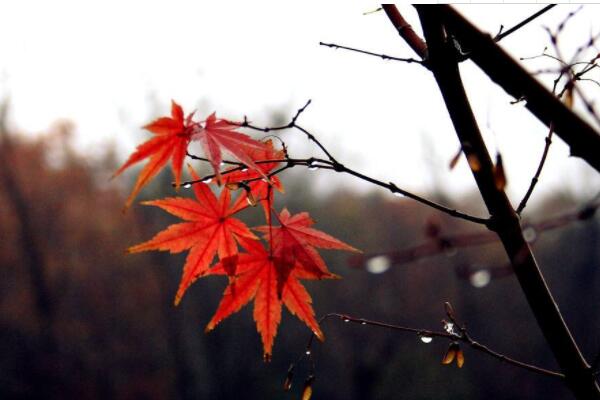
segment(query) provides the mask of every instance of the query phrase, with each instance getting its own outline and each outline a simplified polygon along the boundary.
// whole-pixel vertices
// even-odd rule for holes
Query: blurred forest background
[[[0,398],[163,399],[233,399],[298,398],[306,374],[297,371],[291,394],[281,390],[289,364],[303,352],[310,332],[297,320],[285,313],[276,341],[272,363],[262,362],[260,341],[248,306],[207,335],[202,331],[215,310],[227,282],[216,278],[200,280],[190,289],[179,308],[172,305],[185,256],[157,252],[126,256],[125,248],[145,240],[175,220],[159,210],[136,205],[126,214],[120,213],[133,178],[109,181],[118,164],[114,148],[94,149],[103,156],[86,157],[71,147],[73,126],[65,121],[55,124],[46,134],[32,137],[1,129],[0,145]],[[308,282],[318,315],[335,312],[414,327],[440,330],[444,302],[449,300],[475,339],[508,356],[550,368],[557,368],[514,277],[509,273],[471,275],[479,269],[500,268],[508,261],[499,244],[453,249],[414,262],[368,269],[351,263],[345,254],[324,254],[332,271],[343,276],[342,281]],[[570,396],[561,382],[507,365],[470,349],[465,349],[466,363],[462,369],[439,364],[448,342],[437,338],[425,345],[416,336],[334,320],[324,322],[325,343],[315,346],[316,366],[315,398],[335,399],[398,399],[531,398],[560,399]],[[369,253],[403,249],[432,239],[432,229],[448,235],[480,229],[412,202],[380,192],[358,193],[340,188],[323,196],[311,189],[311,177],[306,171],[282,177],[287,191],[279,200],[293,212],[308,210],[317,221],[316,227]],[[584,218],[545,232],[530,231],[535,253],[567,321],[586,355],[593,357],[600,349],[599,291],[600,237],[599,217],[588,211]],[[546,198],[537,209],[528,209],[527,220],[537,222],[567,213],[576,213],[592,199],[580,198],[564,191]],[[453,203],[442,193],[428,193],[429,198],[485,215],[476,192]],[[172,195],[170,170],[143,192],[145,199]],[[245,212],[249,222],[256,226],[262,213]]]

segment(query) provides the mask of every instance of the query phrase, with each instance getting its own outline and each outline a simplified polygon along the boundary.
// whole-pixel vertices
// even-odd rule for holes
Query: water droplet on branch
[[[486,286],[490,283],[491,279],[491,275],[489,271],[485,270],[479,270],[470,275],[469,280],[472,286],[476,287],[477,288],[482,288]]]
[[[433,338],[429,336],[423,335],[422,336],[421,334],[420,339],[423,343],[428,344],[432,342]]]
[[[389,257],[384,255],[373,257],[368,260],[366,264],[366,268],[368,272],[375,274],[380,274],[386,272],[390,268],[391,264]]]

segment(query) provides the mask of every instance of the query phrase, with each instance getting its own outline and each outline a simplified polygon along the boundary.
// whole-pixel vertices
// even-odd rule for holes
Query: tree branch
[[[423,64],[423,62],[419,60],[412,58],[401,58],[390,56],[383,54],[374,53],[369,51],[348,47],[332,43],[319,42],[319,45],[324,46],[331,48],[338,49],[342,49],[360,53],[377,57],[386,60],[401,61],[399,62],[414,63]]]
[[[419,37],[408,22],[402,16],[394,4],[382,4],[382,7],[393,25],[404,40],[421,59],[425,61],[428,57],[428,52],[426,43]]]
[[[472,222],[484,225],[489,223],[488,219],[473,216],[447,207],[400,188],[392,182],[387,183],[368,176],[347,167],[340,163],[318,158],[311,157],[307,159],[286,158],[281,159],[258,160],[254,163],[258,165],[269,163],[285,163],[286,165],[268,174],[267,177],[272,177],[288,169],[298,166],[302,166],[312,170],[322,169],[331,170],[340,173],[346,173],[367,182],[386,189],[393,194],[405,196],[430,207],[454,217],[463,219]],[[209,174],[198,179],[182,182],[181,186],[187,188],[194,184],[201,182],[206,182],[215,178],[216,174]],[[225,176],[231,173],[242,170],[247,167],[241,165],[233,168],[221,171],[221,175]],[[244,181],[248,183],[262,179],[262,176]],[[193,156],[196,160],[208,161],[207,159],[200,157]],[[173,181],[172,186],[176,186]],[[236,163],[228,161],[227,163]]]
[[[516,211],[517,214],[520,215],[526,206],[528,201],[534,190],[537,184],[546,160],[552,140],[553,130],[553,125],[551,122],[548,134],[545,139],[545,144],[543,152],[537,169],[533,177],[526,193],[519,204]]]
[[[433,338],[435,337],[448,339],[452,342],[462,342],[474,349],[508,364],[540,374],[556,378],[564,379],[565,376],[561,373],[519,361],[515,359],[493,350],[489,347],[480,343],[472,338],[468,333],[465,327],[458,324],[454,318],[451,319],[452,324],[445,323],[445,331],[437,331],[426,329],[415,328],[355,317],[346,314],[334,313],[329,313],[319,319],[319,324],[329,319],[336,319],[341,320],[346,323],[353,323],[365,326],[372,326],[407,333],[415,334],[421,338]],[[312,356],[312,346],[314,342],[315,334],[311,332],[305,351],[296,362],[291,365],[290,369],[294,369],[296,364],[306,357],[314,363]]]
[[[494,167],[478,127],[460,77],[454,44],[445,41],[449,27],[473,49],[472,59],[476,62],[484,60],[484,69],[492,77],[500,77],[527,96],[531,111],[544,117],[551,118],[556,124],[557,134],[560,127],[562,134],[568,126],[569,132],[577,132],[577,127],[586,126],[600,145],[600,137],[510,59],[504,59],[497,54],[504,54],[488,36],[482,35],[451,8],[443,5],[417,6],[430,54],[430,66],[442,94],[459,139],[465,151],[478,159],[480,168],[471,170],[494,223],[492,228],[499,235],[523,291],[541,329],[565,376],[567,384],[578,399],[600,399],[600,390],[586,362],[563,319],[521,230],[519,219],[503,191],[496,188],[493,174]],[[596,153],[577,148],[583,143],[572,144],[572,149],[587,157],[595,153],[595,159],[587,160],[600,168],[600,159]],[[540,104],[546,104],[555,111],[555,115],[539,112]],[[506,79],[504,75],[507,70],[518,77]],[[466,31],[478,38],[465,38]],[[528,80],[520,79],[518,73],[524,73]],[[488,63],[496,57],[494,66]],[[516,69],[507,63],[513,63]],[[442,25],[446,21],[448,27]]]
[[[449,6],[439,5],[435,9],[447,27],[457,39],[471,50],[470,57],[490,78],[502,87],[508,93],[517,99],[525,97],[527,103],[526,107],[541,121],[549,127],[553,123],[555,133],[570,146],[571,155],[583,158],[587,163],[600,172],[600,135],[595,129],[569,109],[537,81],[494,42],[490,36],[481,32]]]
[[[500,33],[494,37],[494,41],[499,42],[507,36],[513,33],[519,29],[523,27],[545,13],[557,5],[555,4],[551,4],[546,6],[540,10],[517,24],[511,28],[505,31]]]

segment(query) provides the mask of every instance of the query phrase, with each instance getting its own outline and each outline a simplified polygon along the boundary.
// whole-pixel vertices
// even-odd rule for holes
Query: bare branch
[[[367,182],[386,189],[395,195],[402,195],[452,216],[476,223],[486,225],[489,223],[489,219],[477,217],[452,209],[402,189],[392,182],[384,182],[347,167],[336,160],[334,156],[327,150],[313,134],[297,124],[297,120],[300,115],[312,101],[309,100],[303,107],[298,110],[296,114],[288,124],[275,127],[260,127],[250,124],[246,117],[242,123],[230,122],[239,126],[248,128],[263,132],[268,132],[295,128],[304,134],[309,140],[313,142],[325,153],[328,158],[327,160],[313,157],[306,159],[300,159],[290,158],[286,153],[284,159],[258,160],[254,163],[258,165],[268,163],[285,163],[285,166],[270,173],[267,177],[272,177],[288,169],[298,166],[304,166],[311,170],[322,169],[332,170],[339,173],[346,173]],[[220,175],[226,175],[246,168],[244,164],[233,161],[224,161],[225,164],[235,165],[235,167],[222,171]],[[186,181],[181,184],[184,188],[200,182],[206,182],[212,180],[217,174],[210,174],[195,180]],[[208,159],[192,155],[188,153],[188,155],[194,159],[202,161],[208,161]],[[263,178],[258,177],[244,182],[247,183]]]
[[[343,321],[345,323],[353,323],[365,326],[373,326],[400,332],[414,334],[421,338],[444,338],[454,342],[462,342],[474,349],[508,364],[540,374],[556,378],[564,379],[564,375],[561,373],[519,361],[493,350],[487,346],[480,343],[472,338],[468,333],[465,327],[459,324],[454,317],[451,319],[454,326],[458,327],[458,331],[451,327],[445,325],[445,331],[437,331],[404,326],[361,318],[354,317],[346,314],[334,313],[329,313],[319,319],[319,324],[329,319],[335,319]],[[313,363],[312,348],[315,336],[312,332],[305,350],[298,360],[289,367],[293,370],[302,359],[307,358]],[[314,366],[311,372],[314,373]]]
[[[548,134],[545,139],[545,144],[543,152],[537,169],[532,179],[527,191],[516,210],[516,214],[520,215],[526,206],[528,201],[534,190],[537,184],[546,160],[552,140],[553,130],[553,124],[551,124],[549,130]]]
[[[360,53],[377,57],[386,60],[401,61],[399,62],[414,63],[423,64],[423,62],[419,60],[412,58],[401,58],[390,56],[383,54],[374,53],[369,51],[348,47],[332,43],[319,42],[319,45],[324,46],[331,48],[338,49],[342,49]]]
[[[518,89],[518,97],[524,94],[527,98],[529,109],[539,117],[548,118],[545,123],[553,122],[557,133],[569,138],[574,136],[565,135],[566,131],[582,134],[578,129],[588,129],[593,149],[574,148],[574,143],[570,148],[600,170],[600,160],[597,156],[597,151],[600,147],[600,137],[594,129],[574,114],[511,59],[487,36],[483,35],[453,9],[445,5],[436,5],[431,7],[417,6],[429,51],[429,64],[440,90],[458,137],[462,144],[468,143],[471,147],[470,152],[479,161],[477,169],[472,168],[473,175],[493,222],[491,228],[497,233],[512,264],[517,278],[542,332],[567,379],[566,382],[577,398],[600,399],[600,389],[590,374],[589,367],[570,332],[540,270],[528,244],[523,236],[518,218],[503,190],[496,188],[493,172],[494,167],[478,126],[462,83],[454,46],[445,39],[448,33],[454,34],[472,50],[471,57],[476,63],[481,62],[486,73],[493,78],[502,78],[502,83]],[[541,111],[541,104],[554,110],[555,114],[549,114],[547,109]],[[488,63],[495,59],[494,65]],[[511,76],[504,75],[511,71]]]
[[[526,107],[539,119],[548,126],[553,122],[555,133],[569,145],[572,155],[582,158],[600,173],[600,159],[597,155],[600,148],[600,134],[595,129],[564,105],[516,62],[487,35],[481,32],[449,6],[439,4],[440,8],[436,8],[447,27],[457,39],[471,50],[470,57],[477,65],[487,73],[489,77],[515,98],[525,98],[527,102]]]
[[[556,4],[551,4],[546,6],[537,12],[520,22],[511,28],[505,31],[500,33],[494,37],[494,41],[499,42],[507,36],[513,33],[526,25],[556,6]]]

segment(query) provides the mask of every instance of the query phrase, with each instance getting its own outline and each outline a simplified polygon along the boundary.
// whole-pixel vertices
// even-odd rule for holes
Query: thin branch
[[[365,326],[373,326],[396,331],[415,334],[420,337],[431,338],[438,337],[465,343],[471,347],[503,362],[543,375],[564,379],[564,375],[561,373],[519,361],[491,349],[475,340],[469,335],[464,327],[461,327],[459,333],[452,331],[436,331],[403,326],[361,318],[357,318],[346,314],[334,313],[328,313],[318,320],[320,325],[324,320],[333,318],[341,320],[347,323],[351,322]],[[314,342],[315,334],[311,333],[305,352],[300,358],[300,360],[306,356],[312,359],[312,345]]]
[[[310,99],[303,107],[298,110],[292,120],[287,124],[274,127],[260,127],[250,124],[245,116],[244,122],[229,122],[242,127],[248,128],[267,133],[273,131],[295,128],[304,134],[310,141],[314,142],[327,157],[327,160],[313,157],[306,159],[295,159],[288,156],[282,159],[258,160],[254,163],[258,165],[269,163],[286,163],[285,166],[268,174],[267,177],[269,178],[291,168],[298,166],[303,166],[312,170],[317,169],[325,169],[332,170],[339,173],[346,173],[362,180],[389,190],[393,194],[398,195],[402,195],[452,216],[476,223],[486,225],[488,224],[489,219],[477,217],[452,209],[402,189],[392,182],[384,182],[371,177],[347,167],[339,162],[321,143],[313,134],[297,124],[298,117],[302,114],[311,102]],[[227,161],[223,163],[237,166],[221,172],[221,175],[225,175],[248,168],[243,164],[232,161]],[[194,184],[211,180],[217,175],[211,174],[195,180],[186,181],[181,184],[184,187],[189,187]],[[189,156],[197,160],[204,161],[208,161],[208,159],[192,155],[188,153]],[[262,179],[261,176],[244,181],[247,183]]]
[[[489,224],[489,219],[477,217],[452,209],[402,189],[392,182],[387,183],[368,176],[345,166],[337,162],[333,162],[329,160],[311,157],[306,159],[300,159],[290,158],[280,159],[258,160],[254,163],[258,165],[269,163],[286,163],[286,165],[268,174],[268,178],[276,175],[288,169],[298,166],[302,166],[312,170],[321,169],[331,170],[340,173],[346,173],[362,180],[389,190],[393,194],[399,194],[414,200],[451,216],[484,225]],[[216,174],[209,174],[198,179],[182,182],[180,186],[189,187],[200,182],[206,182],[215,178]],[[244,166],[239,166],[221,172],[222,177],[232,173],[247,168]],[[257,177],[244,181],[247,183],[262,179],[262,177]],[[173,187],[176,184],[172,183]]]
[[[545,139],[545,144],[542,156],[538,165],[538,167],[533,177],[526,193],[519,204],[516,210],[516,214],[520,215],[525,208],[529,199],[533,192],[537,184],[546,160],[552,140],[553,130],[553,124],[550,124],[549,132]]]
[[[546,29],[550,37],[557,56],[554,58],[562,63],[566,64],[564,73],[568,74],[569,78],[563,89],[558,95],[559,99],[567,90],[571,90],[577,93],[577,94],[589,113],[595,121],[598,126],[600,126],[600,115],[597,114],[594,108],[594,105],[581,90],[576,83],[579,78],[594,67],[592,65],[589,69],[584,67],[579,74],[574,72],[571,66],[582,52],[592,46],[599,36],[592,36],[588,42],[577,49],[572,59],[572,63],[565,63],[563,60],[560,49],[558,45],[558,35],[564,26],[566,19],[559,27],[556,33],[551,32],[549,29]],[[595,61],[598,59],[599,55],[597,55],[588,63],[595,65]]]
[[[423,64],[423,62],[419,60],[412,58],[402,58],[390,56],[384,54],[380,54],[368,51],[340,45],[332,43],[319,42],[319,45],[328,47],[330,48],[347,50],[359,53],[374,56],[386,60],[401,61],[399,62],[414,63]]]
[[[546,6],[540,10],[517,24],[511,28],[499,34],[494,37],[494,41],[499,42],[507,36],[513,33],[519,29],[523,27],[545,13],[557,5],[555,4],[551,4]]]
[[[267,133],[280,130],[296,128],[305,134],[310,141],[314,142],[329,159],[332,162],[337,162],[331,154],[319,140],[313,135],[301,127],[296,122],[300,115],[305,111],[307,107],[311,104],[312,100],[308,100],[306,104],[298,110],[296,114],[289,123],[284,125],[273,127],[260,127],[253,125],[248,121],[247,117],[244,117],[244,121],[240,123],[238,122],[230,122],[243,128],[247,128]]]
[[[574,62],[568,63],[558,57],[549,54],[544,51],[541,55],[520,59],[531,59],[539,57],[548,57],[557,61],[563,65],[559,72],[558,77],[554,80],[552,92],[555,93],[560,80],[567,72],[571,77],[557,96],[560,99],[569,89],[572,90],[575,88],[575,82],[579,80],[585,80],[581,77],[591,71],[597,66],[596,61],[600,56],[600,54],[596,56],[589,61],[585,62]],[[532,194],[534,189],[537,184],[546,160],[552,140],[554,125],[551,121],[547,136],[546,136],[544,149],[537,169],[525,195],[521,201],[516,211],[519,216],[526,206],[529,199]],[[582,64],[584,65],[578,73],[573,71],[574,67]],[[557,42],[556,38],[553,34],[549,32],[552,38],[553,43]],[[585,98],[583,102],[587,105]],[[596,81],[590,80],[600,85]]]

